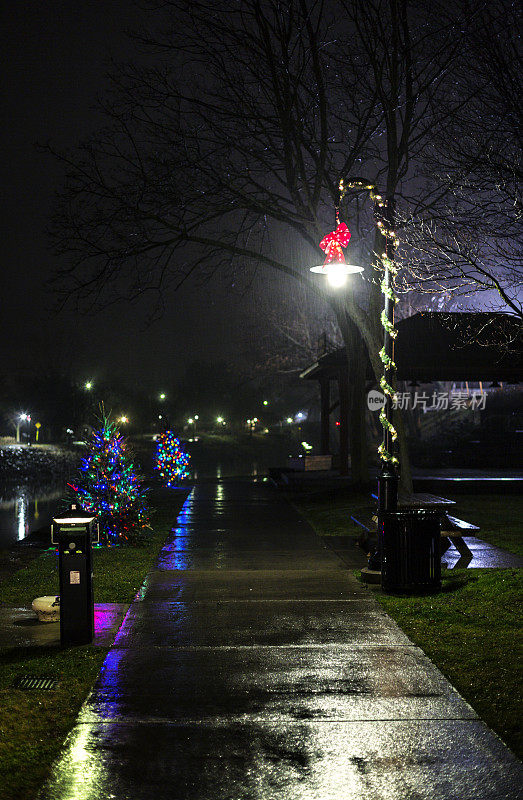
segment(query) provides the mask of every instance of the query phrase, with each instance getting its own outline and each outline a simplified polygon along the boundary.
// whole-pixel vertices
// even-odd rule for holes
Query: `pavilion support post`
[[[320,414],[320,423],[321,427],[320,434],[320,451],[322,455],[330,455],[330,378],[323,378],[320,382],[321,403]]]
[[[349,397],[348,370],[345,368],[341,368],[338,374],[338,385],[340,405],[340,425],[339,429],[340,435],[340,474],[344,476],[349,475]]]

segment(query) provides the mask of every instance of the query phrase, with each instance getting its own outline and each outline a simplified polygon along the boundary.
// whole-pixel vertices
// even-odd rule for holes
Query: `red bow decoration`
[[[351,237],[350,231],[345,223],[342,223],[337,226],[336,230],[330,233],[323,238],[319,246],[326,254],[326,259],[323,265],[336,261],[341,263],[345,263],[342,247],[346,247]]]

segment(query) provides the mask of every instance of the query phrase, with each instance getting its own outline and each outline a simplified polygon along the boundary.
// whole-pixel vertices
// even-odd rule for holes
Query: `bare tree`
[[[513,314],[523,326],[523,265],[521,241],[522,196],[521,96],[521,58],[519,44],[520,6],[510,0],[500,0],[479,8],[474,15],[474,23],[464,34],[457,73],[460,91],[467,90],[468,101],[436,136],[425,156],[424,174],[432,188],[432,200],[422,208],[411,207],[412,217],[405,222],[412,263],[408,286],[430,292],[442,292],[467,306],[471,295],[476,307]],[[510,329],[517,332],[517,324]]]
[[[231,2],[167,0],[149,5],[157,10],[157,29],[134,37],[150,57],[151,66],[121,66],[114,72],[112,91],[103,100],[108,126],[75,152],[58,155],[68,166],[68,180],[53,217],[52,234],[56,252],[68,258],[58,277],[67,294],[94,304],[153,292],[161,305],[167,289],[191,279],[205,280],[217,272],[223,282],[239,280],[253,269],[269,267],[303,282],[310,279],[302,264],[317,262],[317,243],[332,225],[340,177],[363,176],[365,182],[381,187],[390,226],[394,224],[396,204],[412,204],[414,167],[436,128],[444,126],[465,100],[449,94],[448,87],[466,19],[436,0],[426,3],[403,0],[356,0],[334,3],[317,0],[246,0]],[[361,255],[378,270],[346,291],[328,295],[349,354],[349,372],[352,386],[351,419],[353,477],[362,482],[366,475],[364,368],[366,350],[378,378],[383,367],[378,354],[381,345],[379,272],[384,240],[374,227],[366,194],[356,190],[346,193],[343,212],[362,237]],[[403,447],[404,478],[409,485],[408,457]]]

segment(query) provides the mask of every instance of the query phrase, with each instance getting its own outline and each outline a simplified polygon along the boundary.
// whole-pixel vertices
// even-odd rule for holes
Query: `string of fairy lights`
[[[190,455],[186,453],[175,434],[171,431],[167,431],[158,435],[155,462],[155,467],[166,486],[170,487],[179,485],[182,480],[189,477],[189,473]]]
[[[399,301],[394,290],[396,276],[398,271],[395,261],[387,256],[389,247],[394,248],[399,244],[399,240],[395,232],[389,225],[386,213],[387,202],[377,191],[377,187],[373,184],[367,184],[362,181],[355,181],[345,184],[343,179],[339,181],[339,202],[336,208],[336,221],[339,225],[340,215],[339,207],[344,196],[349,189],[365,189],[369,191],[371,199],[375,205],[375,215],[377,219],[377,225],[385,241],[385,250],[379,256],[382,272],[380,286],[382,294],[395,305]],[[396,365],[393,359],[387,354],[385,344],[379,352],[384,371],[380,381],[380,386],[385,395],[392,401],[394,397],[394,390],[387,377],[396,370]],[[384,430],[388,431],[393,442],[397,440],[397,432],[393,424],[387,417],[386,410],[382,408],[379,418]],[[385,332],[394,340],[397,335],[397,330],[389,318],[384,307],[381,314],[381,323]],[[377,449],[381,459],[397,466],[400,462],[386,447],[383,441]]]
[[[101,429],[93,431],[88,444],[88,453],[82,460],[77,481],[68,484],[80,505],[87,513],[91,513],[98,517],[104,542],[108,545],[136,543],[145,535],[145,529],[149,527],[149,514],[142,482],[126,449],[125,437],[118,431],[116,424],[103,417]]]

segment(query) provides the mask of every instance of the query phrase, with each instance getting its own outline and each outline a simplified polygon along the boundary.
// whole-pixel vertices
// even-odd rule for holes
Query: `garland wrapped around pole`
[[[379,353],[383,366],[383,374],[380,380],[380,386],[385,395],[385,405],[381,410],[379,418],[384,431],[383,440],[378,449],[380,460],[395,468],[400,464],[394,453],[394,443],[398,436],[392,420],[394,391],[393,385],[396,366],[394,359],[394,341],[397,335],[394,325],[394,307],[397,301],[394,289],[395,277],[398,271],[394,261],[394,250],[399,242],[391,224],[393,217],[393,209],[391,201],[387,201],[378,193],[375,185],[357,180],[345,185],[343,179],[339,181],[339,203],[348,189],[367,189],[374,204],[374,214],[377,226],[385,241],[384,251],[379,255],[380,263],[383,269],[383,275],[380,284],[384,299],[384,308],[381,315],[381,323],[384,330],[384,344]]]
[[[383,272],[381,283],[381,290],[384,297],[384,308],[381,315],[381,321],[384,331],[384,344],[379,354],[383,365],[384,373],[380,380],[380,386],[386,397],[386,403],[380,414],[380,420],[384,429],[384,439],[378,450],[381,459],[395,467],[400,464],[394,454],[394,443],[397,438],[397,432],[392,421],[394,392],[393,384],[396,367],[394,360],[394,343],[397,333],[394,323],[394,307],[397,301],[394,289],[395,278],[397,271],[393,256],[398,241],[391,224],[392,210],[389,202],[386,201],[378,194],[371,190],[371,196],[375,204],[374,211],[378,227],[385,240],[385,250],[380,256]]]

